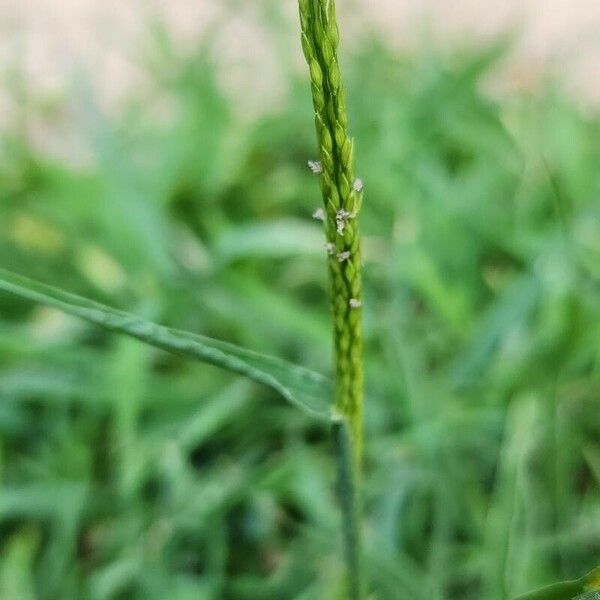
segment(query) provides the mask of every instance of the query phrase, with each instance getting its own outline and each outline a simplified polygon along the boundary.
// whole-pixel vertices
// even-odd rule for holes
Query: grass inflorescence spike
[[[363,182],[355,176],[354,142],[349,135],[345,96],[338,60],[339,33],[336,20],[334,0],[299,0],[303,51],[309,67],[319,153],[320,180],[325,212],[325,230],[328,255],[331,300],[333,312],[335,357],[336,409],[350,422],[356,464],[360,467],[362,449],[363,409],[362,308],[361,253],[358,219],[362,201]]]

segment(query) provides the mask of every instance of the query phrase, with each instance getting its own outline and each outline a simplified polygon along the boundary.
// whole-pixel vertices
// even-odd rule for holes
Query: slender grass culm
[[[339,494],[343,517],[345,551],[348,574],[348,594],[354,600],[359,600],[365,596],[361,565],[360,507],[359,486],[361,477],[363,436],[363,378],[361,253],[358,217],[362,202],[363,184],[355,175],[354,141],[349,137],[345,95],[338,60],[339,33],[334,0],[299,0],[302,48],[309,68],[319,154],[319,161],[309,161],[310,169],[319,176],[324,206],[313,215],[324,222],[328,260],[330,292],[333,318],[335,365],[335,413],[332,428],[337,457]]]

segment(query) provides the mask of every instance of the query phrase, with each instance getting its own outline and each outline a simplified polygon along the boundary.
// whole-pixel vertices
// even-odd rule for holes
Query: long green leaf
[[[35,302],[58,309],[70,315],[78,317],[108,330],[132,337],[164,350],[193,358],[202,362],[209,363],[239,374],[272,388],[293,404],[315,417],[329,419],[330,381],[322,375],[271,356],[264,355],[224,342],[188,332],[180,331],[142,320],[136,316],[63,291],[0,268],[0,289]]]
[[[583,591],[580,581],[575,581],[570,581],[554,584],[518,597],[514,600],[571,600]]]
[[[600,590],[600,568],[599,566],[583,577],[577,580],[567,581],[554,584],[515,598],[514,600],[573,600],[577,597],[577,600],[590,600],[595,597],[593,594],[595,590]]]

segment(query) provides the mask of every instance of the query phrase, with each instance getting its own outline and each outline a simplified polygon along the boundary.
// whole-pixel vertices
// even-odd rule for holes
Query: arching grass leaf
[[[161,349],[214,365],[245,376],[252,380],[274,389],[290,402],[316,418],[329,419],[329,404],[331,396],[330,381],[320,374],[271,356],[265,355],[224,342],[188,332],[176,330],[143,320],[134,315],[107,307],[101,304],[63,291],[0,268],[0,289],[26,299],[52,307],[111,331],[129,336]]]
[[[593,600],[600,597],[600,568],[599,566],[580,579],[576,580],[562,582],[551,585],[518,597],[514,600]]]

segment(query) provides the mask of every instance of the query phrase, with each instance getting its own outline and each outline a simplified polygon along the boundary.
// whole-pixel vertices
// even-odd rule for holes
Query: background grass
[[[357,139],[357,162],[367,190],[363,222],[366,250],[367,438],[366,511],[367,564],[376,598],[501,600],[541,584],[582,574],[597,563],[600,547],[600,118],[584,114],[557,91],[493,101],[480,84],[493,71],[502,49],[399,57],[372,40],[345,59],[352,130]],[[339,515],[332,496],[333,466],[328,432],[263,389],[210,367],[198,366],[1,294],[0,299],[0,593],[2,600],[236,599],[328,599],[340,593]],[[237,101],[221,91],[210,51],[176,52],[162,37],[147,64],[155,92],[133,100],[118,118],[103,115],[83,85],[77,96],[76,125],[89,144],[91,161],[60,161],[34,149],[28,125],[38,108],[25,102],[19,120],[2,136],[0,154],[0,265],[170,325],[213,335],[327,372],[330,362],[330,330],[321,230],[309,217],[319,201],[318,189],[304,165],[315,153],[308,83],[303,74],[287,69],[289,93],[285,104],[251,121],[240,115]],[[167,105],[169,119],[156,118]]]

